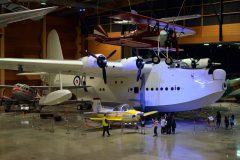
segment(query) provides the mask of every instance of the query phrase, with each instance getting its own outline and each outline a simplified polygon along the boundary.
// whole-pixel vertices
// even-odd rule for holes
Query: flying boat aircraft
[[[101,98],[102,102],[117,103],[127,103],[131,105],[141,105],[144,111],[151,111],[171,112],[191,110],[203,107],[216,102],[223,94],[226,88],[225,83],[226,72],[221,69],[216,69],[211,73],[209,73],[207,68],[197,69],[189,69],[178,67],[170,66],[164,63],[165,62],[156,64],[152,63],[148,64],[136,57],[125,58],[117,62],[108,62],[107,59],[111,57],[115,52],[115,50],[106,57],[102,54],[95,54],[91,53],[90,56],[83,57],[81,60],[64,60],[58,35],[55,29],[48,34],[48,50],[47,54],[48,59],[7,58],[0,58],[0,69],[17,70],[23,72],[44,72],[52,74],[51,83],[60,86],[64,84],[72,85],[73,84],[77,86],[83,84],[83,85],[92,86],[86,90],[72,91],[79,99],[86,100],[92,100],[93,97],[97,97]],[[60,88],[57,92],[62,93],[61,96],[65,95]]]

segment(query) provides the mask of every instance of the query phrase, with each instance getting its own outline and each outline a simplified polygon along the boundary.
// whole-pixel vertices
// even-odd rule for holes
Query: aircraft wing
[[[240,96],[240,89],[237,89],[233,91],[228,94],[227,97],[233,97]]]
[[[144,117],[147,116],[158,113],[158,111],[152,111],[144,113]]]
[[[34,88],[39,89],[46,90],[50,88],[53,89],[58,89],[61,87],[57,86],[29,86],[30,88]],[[74,86],[63,86],[64,89],[69,89],[84,88],[82,89],[90,87],[92,86],[76,86],[72,85]],[[0,85],[0,89],[3,88],[12,88],[15,86],[13,85]]]
[[[20,21],[28,19],[32,19],[44,16],[50,12],[51,12],[57,8],[57,6],[53,6],[55,7],[50,7],[37,9],[21,11],[17,12],[10,13],[0,14],[0,27],[4,27],[8,25],[7,24]]]
[[[110,16],[110,18],[114,18],[114,19],[130,21],[137,24],[141,24],[153,27],[160,27],[158,28],[162,29],[166,28],[174,30],[182,35],[191,35],[195,34],[195,31],[189,28],[182,26],[170,23],[160,20],[145,16],[134,13],[126,12],[123,12]]]
[[[77,75],[85,73],[86,75],[91,76],[102,76],[102,69],[98,67],[96,61],[93,62],[93,63],[86,66],[83,63],[83,61],[77,60],[57,60],[43,59],[39,59],[7,58],[0,58],[0,69],[17,70],[18,72],[19,68],[25,72],[38,72],[59,73],[73,75]],[[128,77],[133,75],[135,76],[137,71],[136,62],[135,60],[131,61],[131,64],[127,62],[131,60],[135,57],[133,57],[128,59],[124,59],[120,62],[109,62],[107,63],[108,67],[106,67],[106,70],[107,76],[118,77]],[[142,73],[148,73],[150,72],[152,68],[152,64],[145,64],[144,68],[142,69]]]
[[[0,85],[0,89],[3,88],[13,88],[13,85]]]
[[[110,118],[107,118],[108,122],[109,121],[121,122],[122,120],[122,118],[120,117],[114,117]],[[101,121],[102,121],[103,118],[90,118],[90,120]]]

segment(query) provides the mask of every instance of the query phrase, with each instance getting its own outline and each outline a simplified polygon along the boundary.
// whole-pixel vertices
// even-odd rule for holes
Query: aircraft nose
[[[216,80],[225,80],[226,78],[226,72],[222,69],[215,69],[213,72],[213,79]]]

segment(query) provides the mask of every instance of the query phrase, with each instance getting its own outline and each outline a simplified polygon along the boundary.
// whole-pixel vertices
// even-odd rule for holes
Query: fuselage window
[[[123,81],[121,81],[121,84],[123,84]]]
[[[117,84],[117,81],[115,81],[115,84]]]
[[[131,93],[133,89],[131,87],[130,89]]]
[[[139,93],[139,88],[138,87],[134,87],[134,93],[137,93],[135,94]]]
[[[174,87],[171,87],[172,92],[174,89]]]
[[[90,79],[94,79],[94,77],[90,77]]]
[[[160,89],[162,92],[163,88],[163,87],[161,87]]]
[[[180,87],[177,87],[177,90],[180,90]]]
[[[148,91],[148,88],[146,88],[146,91]]]
[[[157,86],[156,91],[158,91],[158,87]]]
[[[100,87],[99,91],[103,90],[101,89]]]
[[[151,88],[151,92],[152,91],[155,89]]]
[[[104,91],[105,91],[105,88],[101,89]]]
[[[168,91],[168,87],[165,87],[165,90]]]

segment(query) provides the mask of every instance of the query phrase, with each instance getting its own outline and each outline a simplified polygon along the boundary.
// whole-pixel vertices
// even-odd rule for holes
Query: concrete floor
[[[109,137],[101,137],[102,133],[101,129],[95,129],[100,125],[88,122],[84,123],[79,115],[71,113],[64,116],[69,117],[68,121],[54,122],[49,119],[39,119],[37,113],[26,114],[16,113],[0,113],[0,160],[51,160],[95,160],[112,160],[116,159],[127,160],[152,160],[156,159],[165,160],[184,160],[188,159],[201,160],[211,160],[240,159],[240,128],[238,123],[240,119],[238,113],[240,113],[240,105],[230,105],[231,110],[236,116],[237,123],[233,130],[226,130],[222,127],[217,129],[213,129],[206,126],[205,122],[181,121],[177,121],[176,135],[160,135],[157,137],[153,137],[153,129],[150,124],[146,128],[146,135],[140,134],[137,130],[129,129],[125,129],[123,135],[120,129],[113,129],[109,131],[113,134]],[[230,113],[222,113],[222,115]]]

